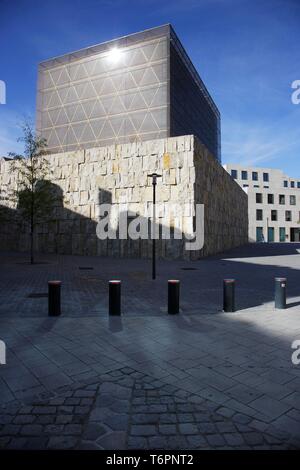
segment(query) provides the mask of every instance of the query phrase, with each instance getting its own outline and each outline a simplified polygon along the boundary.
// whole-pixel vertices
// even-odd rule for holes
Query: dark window
[[[232,178],[237,179],[237,170],[232,169],[231,172],[231,174]]]
[[[271,220],[273,221],[277,221],[277,210],[271,210]]]
[[[263,186],[263,188],[268,189],[270,187],[268,186]]]
[[[284,187],[288,187],[288,181],[286,180],[284,180]]]
[[[294,188],[295,186],[295,182],[293,181],[291,181],[291,187]]]
[[[279,241],[281,242],[285,242],[286,238],[285,227],[280,227],[279,230]]]
[[[249,187],[249,185],[247,184],[243,184],[243,187]]]
[[[268,202],[268,204],[273,204],[274,202],[274,195],[272,194],[268,194],[267,198]]]
[[[268,227],[268,242],[274,242],[274,227]]]
[[[285,203],[285,195],[280,194],[279,197],[279,203],[280,205],[284,205]]]
[[[242,171],[241,174],[243,180],[247,180],[248,178],[248,176],[247,171]]]
[[[263,231],[263,227],[256,227],[256,240],[257,242],[261,242],[264,241]]]
[[[286,221],[290,221],[292,220],[291,211],[285,211],[285,219]]]
[[[268,182],[269,180],[269,174],[267,173],[263,173],[263,180],[264,182]]]
[[[255,188],[259,188],[259,185],[254,185]]]
[[[256,220],[263,220],[263,211],[261,209],[257,209],[256,212]]]
[[[258,181],[258,173],[256,172],[252,172],[252,180],[254,181]]]
[[[300,188],[300,182],[297,182],[297,188]]]
[[[290,205],[296,205],[296,196],[292,195],[290,195]]]
[[[264,202],[262,200],[262,193],[256,193],[256,203],[260,203]]]

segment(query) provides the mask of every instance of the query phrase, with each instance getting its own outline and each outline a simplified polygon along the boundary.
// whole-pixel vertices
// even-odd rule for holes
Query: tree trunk
[[[33,196],[33,192],[32,190],[31,205],[31,221],[30,243],[30,263],[33,264],[34,264],[34,207]]]
[[[33,264],[34,264],[34,260],[33,245],[33,237],[34,239],[33,229],[31,229],[30,239],[31,237],[30,244],[30,263]]]

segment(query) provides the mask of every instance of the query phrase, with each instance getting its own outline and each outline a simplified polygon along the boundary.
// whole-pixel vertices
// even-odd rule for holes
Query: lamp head
[[[156,173],[151,173],[153,174],[148,174],[148,177],[152,177],[152,184],[155,185],[157,184],[157,178],[161,177],[163,176]]]

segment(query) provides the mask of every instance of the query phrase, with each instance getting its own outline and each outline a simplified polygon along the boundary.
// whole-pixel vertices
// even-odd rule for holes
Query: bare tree
[[[52,216],[56,198],[53,192],[51,181],[48,179],[51,173],[48,160],[45,157],[47,145],[46,139],[42,138],[36,134],[32,126],[29,122],[25,121],[22,125],[23,136],[17,140],[24,143],[24,154],[19,154],[11,152],[9,155],[13,159],[11,163],[11,172],[15,173],[17,180],[16,189],[12,190],[9,199],[15,202],[18,213],[21,217],[30,227],[30,263],[34,264],[34,238],[36,225],[46,221]]]

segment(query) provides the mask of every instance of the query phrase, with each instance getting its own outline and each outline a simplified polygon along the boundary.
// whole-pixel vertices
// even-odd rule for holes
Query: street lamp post
[[[161,177],[163,176],[156,173],[152,173],[147,176],[152,178],[153,194],[153,229],[152,250],[152,279],[155,280],[156,278],[156,244],[155,233],[156,213],[156,207],[155,209],[156,201],[156,192],[157,178]]]

